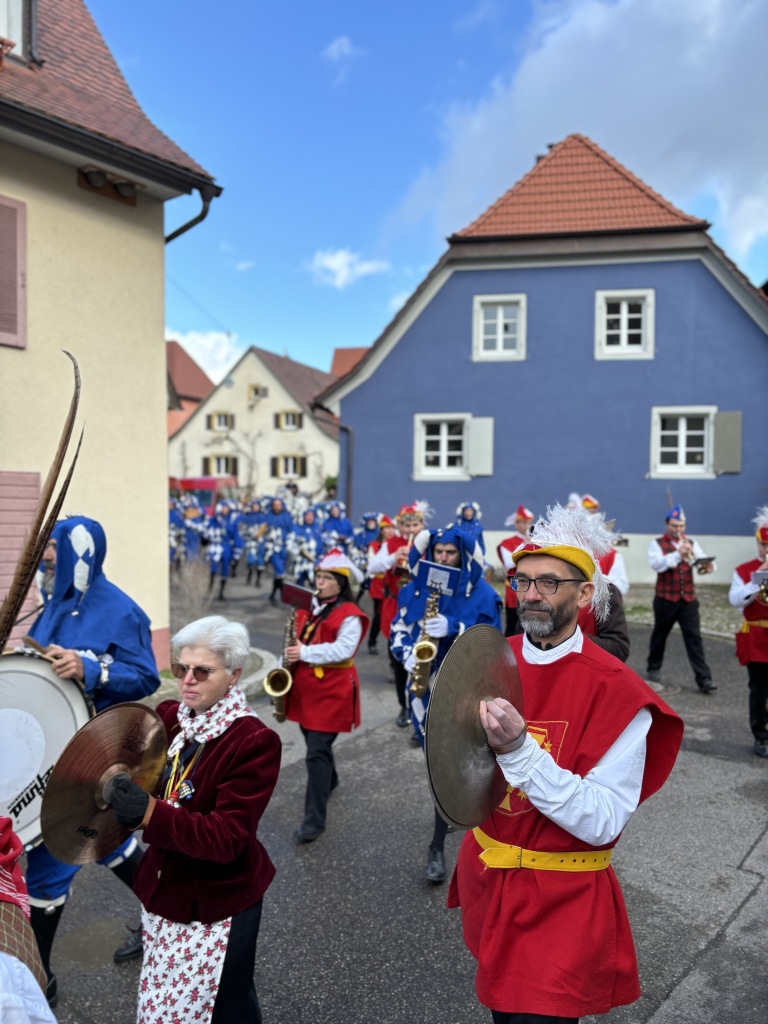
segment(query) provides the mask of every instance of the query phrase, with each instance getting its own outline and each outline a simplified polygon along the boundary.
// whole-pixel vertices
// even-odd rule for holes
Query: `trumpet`
[[[263,683],[265,692],[271,697],[274,708],[273,714],[277,722],[282,722],[286,719],[285,697],[293,685],[293,679],[289,669],[283,666],[278,666],[267,673]],[[284,636],[283,649],[296,644],[296,609],[293,608],[287,621]]]
[[[437,654],[438,646],[434,639],[429,636],[424,626],[426,620],[437,617],[441,592],[438,587],[432,587],[430,591],[425,606],[421,632],[412,649],[412,653],[415,661],[411,674],[410,691],[414,697],[423,697],[426,692],[433,662]]]
[[[409,560],[409,556],[414,540],[414,536],[412,533],[408,538],[406,546],[398,549],[396,555],[396,561],[394,566],[394,570],[399,579],[399,582],[401,586],[409,579],[411,574]]]

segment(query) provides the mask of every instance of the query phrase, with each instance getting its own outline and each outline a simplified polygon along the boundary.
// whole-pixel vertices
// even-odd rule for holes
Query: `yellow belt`
[[[325,669],[332,668],[348,668],[353,666],[353,659],[348,660],[340,663],[336,663],[323,666],[314,666],[314,673],[317,679],[323,678],[325,674]]]
[[[740,632],[748,633],[751,627],[755,627],[768,628],[768,619],[759,619],[757,620],[745,620],[742,624]]]
[[[573,872],[596,871],[604,870],[610,863],[613,850],[564,852],[551,853],[528,850],[498,841],[485,834],[480,828],[473,828],[474,837],[483,850],[478,858],[489,868],[528,868],[537,870]]]

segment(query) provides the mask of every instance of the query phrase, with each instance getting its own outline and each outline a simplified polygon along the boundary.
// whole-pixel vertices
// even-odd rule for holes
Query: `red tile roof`
[[[181,409],[167,410],[167,435],[169,438],[173,436],[197,409],[200,403],[199,401],[181,399]]]
[[[199,402],[209,395],[215,386],[204,372],[180,344],[175,341],[167,341],[166,349],[167,370],[176,393],[180,399],[191,399]]]
[[[458,232],[451,240],[461,240],[609,232],[707,229],[708,224],[677,209],[585,136],[573,134],[557,144],[515,185],[469,226]]]
[[[341,377],[352,370],[368,351],[368,347],[351,347],[347,348],[338,348],[334,349],[331,370],[331,375],[337,377]]]
[[[0,72],[0,98],[95,134],[199,175],[211,177],[206,171],[155,126],[146,116],[137,102],[82,0],[39,0],[37,52],[44,65],[23,64],[6,57]]]

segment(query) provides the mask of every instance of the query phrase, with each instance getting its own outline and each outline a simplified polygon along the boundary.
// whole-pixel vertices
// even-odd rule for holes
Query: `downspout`
[[[220,195],[223,189],[213,184],[205,184],[198,188],[203,205],[200,213],[195,217],[165,237],[165,244],[169,243],[204,220],[207,216],[212,200]]]
[[[328,418],[322,418],[327,422],[345,433],[347,438],[346,450],[345,499],[347,516],[351,517],[352,503],[353,459],[354,449],[354,435],[351,427],[341,423],[336,419],[332,411],[320,403],[314,401],[309,404],[314,414],[318,410],[328,414]]]

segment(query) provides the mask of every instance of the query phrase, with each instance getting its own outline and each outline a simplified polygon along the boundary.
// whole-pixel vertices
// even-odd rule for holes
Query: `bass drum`
[[[73,680],[61,680],[54,672],[47,658],[37,655],[9,653],[0,656],[0,815],[11,818],[14,830],[27,848],[33,846],[41,839],[40,816],[43,794],[54,765],[71,738],[92,716],[81,688]]]

